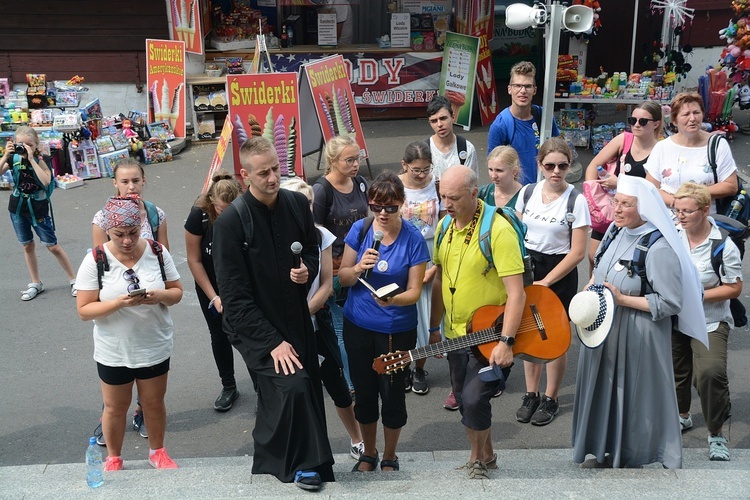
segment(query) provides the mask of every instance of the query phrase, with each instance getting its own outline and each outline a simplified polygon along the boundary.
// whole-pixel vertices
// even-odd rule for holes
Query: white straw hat
[[[571,320],[576,326],[576,331],[581,342],[588,348],[597,348],[603,343],[610,331],[613,322],[615,310],[614,298],[612,292],[602,285],[591,285],[588,289],[580,292],[573,297],[569,306],[569,315]]]

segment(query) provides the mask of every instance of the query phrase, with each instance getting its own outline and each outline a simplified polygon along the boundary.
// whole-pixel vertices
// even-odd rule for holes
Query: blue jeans
[[[343,337],[343,308],[336,303],[334,297],[332,296],[327,300],[326,304],[329,308],[335,333],[338,341],[338,344],[341,354],[344,376],[350,391],[353,390],[353,385],[351,380],[348,361],[348,357],[345,349]]]

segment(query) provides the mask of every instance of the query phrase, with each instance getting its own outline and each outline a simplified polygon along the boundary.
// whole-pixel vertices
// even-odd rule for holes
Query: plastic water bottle
[[[597,173],[598,177],[600,180],[604,180],[609,178],[611,174],[601,166],[597,166]],[[603,188],[605,191],[612,195],[614,195],[616,191],[611,189]]]
[[[287,26],[288,46],[290,48],[294,46],[294,33],[292,25],[291,24]]]
[[[103,469],[104,469],[101,449],[97,444],[95,436],[89,439],[89,445],[86,451],[85,458],[87,469],[86,481],[89,487],[94,488],[102,486],[104,482],[103,475]]]
[[[730,210],[727,216],[734,219],[738,218],[746,202],[746,194],[747,194],[745,190],[741,190],[739,195],[732,202],[730,206]]]

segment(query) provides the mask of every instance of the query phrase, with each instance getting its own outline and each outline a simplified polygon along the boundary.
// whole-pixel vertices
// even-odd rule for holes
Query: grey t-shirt
[[[368,212],[367,182],[361,177],[354,177],[354,189],[349,193],[342,193],[332,186],[333,200],[329,202],[326,197],[326,190],[321,182],[328,182],[321,178],[313,187],[314,194],[313,215],[316,224],[322,225],[336,236],[336,240],[332,246],[332,253],[334,258],[342,256],[344,249],[344,240],[354,222],[367,216]]]

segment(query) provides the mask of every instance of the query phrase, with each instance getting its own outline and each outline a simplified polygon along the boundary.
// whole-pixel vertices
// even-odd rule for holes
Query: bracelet
[[[438,327],[429,328],[428,331],[430,333],[432,333],[440,331],[440,326],[436,326]]]
[[[218,295],[217,295],[213,297],[209,303],[208,308],[209,309],[213,306],[215,301],[220,298]]]

